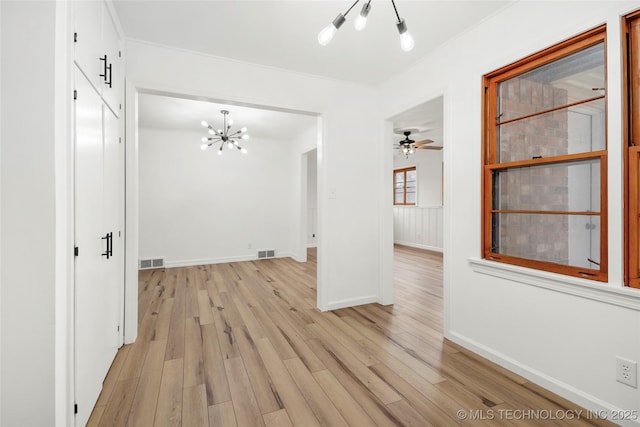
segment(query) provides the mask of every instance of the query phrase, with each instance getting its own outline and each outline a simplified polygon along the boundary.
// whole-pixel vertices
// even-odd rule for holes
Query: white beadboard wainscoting
[[[442,206],[425,207],[405,206],[394,206],[394,243],[409,246],[440,252],[443,252],[443,210]]]

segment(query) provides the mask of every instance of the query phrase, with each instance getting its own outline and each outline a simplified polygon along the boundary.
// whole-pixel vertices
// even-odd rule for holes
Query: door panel
[[[78,1],[74,3],[75,19],[75,31],[77,35],[77,40],[74,44],[75,51],[74,54],[75,62],[97,90],[101,94],[103,87],[103,78],[99,75],[104,73],[104,62],[99,59],[104,55],[102,47],[103,1]]]
[[[108,217],[105,213],[104,182],[103,172],[104,168],[103,103],[83,75],[75,69],[75,82],[77,93],[75,108],[75,244],[78,248],[78,255],[75,259],[75,397],[78,408],[76,425],[85,425],[102,388],[102,383],[115,356],[119,343],[119,336],[117,331],[119,306],[119,285],[117,280],[112,280],[114,260],[103,255],[107,248],[106,234],[111,230],[107,229]]]
[[[103,221],[106,232],[112,232],[111,253],[105,278],[110,287],[118,291],[115,297],[118,303],[110,313],[115,316],[112,320],[115,325],[119,324],[123,312],[122,299],[124,283],[124,147],[119,137],[119,123],[118,119],[107,106],[103,104],[103,192]],[[118,334],[118,341],[121,341],[121,334]]]

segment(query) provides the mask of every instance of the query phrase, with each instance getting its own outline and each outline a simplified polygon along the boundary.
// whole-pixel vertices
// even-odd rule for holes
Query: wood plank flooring
[[[139,335],[136,343],[121,347],[104,383],[102,392],[89,421],[89,426],[212,426],[220,427],[353,426],[435,426],[548,425],[569,426],[608,425],[602,420],[587,418],[587,412],[567,401],[442,338],[442,258],[440,254],[399,246],[395,250],[395,305],[386,307],[374,304],[324,313],[315,310],[316,252],[310,249],[307,264],[281,259],[141,271],[139,275]]]

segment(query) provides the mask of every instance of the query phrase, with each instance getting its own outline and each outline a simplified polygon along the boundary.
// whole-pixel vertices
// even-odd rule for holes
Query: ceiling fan
[[[402,132],[405,136],[405,138],[397,143],[394,147],[398,148],[400,152],[404,154],[408,158],[409,155],[414,153],[416,149],[423,149],[440,150],[444,147],[440,146],[430,146],[434,141],[430,139],[426,139],[418,141],[415,141],[409,138],[411,134],[411,130],[406,130]]]

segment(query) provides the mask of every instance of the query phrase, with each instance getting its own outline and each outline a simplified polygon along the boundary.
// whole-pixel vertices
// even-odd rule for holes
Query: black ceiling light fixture
[[[208,133],[213,136],[202,138],[201,150],[206,150],[217,142],[221,142],[220,147],[218,150],[218,155],[222,155],[222,152],[225,145],[230,149],[236,148],[244,154],[246,154],[247,150],[239,145],[239,141],[249,139],[246,126],[237,131],[230,133],[231,126],[234,122],[230,119],[226,119],[230,111],[224,110],[219,111],[223,114],[223,127],[220,129],[215,129],[204,120],[201,122],[202,126],[208,128]]]
[[[406,137],[398,142],[393,146],[398,149],[400,153],[405,155],[407,159],[411,154],[414,154],[416,149],[439,150],[443,148],[441,145],[428,145],[434,143],[434,141],[430,139],[425,139],[418,141],[416,141],[410,138],[412,133],[420,133],[420,129],[416,128],[410,128],[406,129],[399,129],[395,130],[395,134],[402,134]]]
[[[356,0],[348,9],[344,14],[340,13],[332,22],[319,33],[318,38],[318,42],[324,46],[328,44],[345,21],[347,15],[360,0]],[[397,19],[396,26],[400,34],[400,41],[402,50],[407,51],[412,50],[415,44],[414,39],[408,31],[405,21],[399,15],[394,0],[391,0]],[[366,21],[371,8],[371,0],[366,0],[359,15],[354,22],[354,26],[356,30],[360,31],[364,29],[366,25]]]

